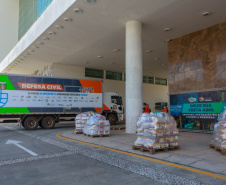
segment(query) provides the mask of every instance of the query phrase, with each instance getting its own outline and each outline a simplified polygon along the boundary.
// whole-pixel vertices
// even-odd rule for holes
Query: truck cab
[[[124,107],[123,109],[122,97],[120,96],[115,92],[104,92],[103,95],[103,113],[110,122],[111,124],[115,124],[117,120],[118,121],[122,121],[123,119]]]

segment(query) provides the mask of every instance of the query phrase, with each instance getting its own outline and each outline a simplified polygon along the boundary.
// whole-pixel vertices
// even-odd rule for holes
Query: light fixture
[[[53,32],[50,32],[47,34],[51,35],[55,35],[57,33]]]
[[[49,40],[49,38],[47,37],[43,37],[43,40]]]
[[[157,57],[155,57],[154,60],[159,60],[159,58]]]
[[[114,52],[119,52],[121,50],[119,49],[114,49]]]
[[[60,26],[59,25],[55,26],[57,29],[63,29],[63,26]]]
[[[96,1],[94,0],[86,0],[87,3],[94,3]]]
[[[32,49],[38,49],[40,47],[36,46],[33,46]]]
[[[73,20],[69,18],[65,18],[64,21],[67,22],[71,22]]]
[[[39,42],[36,43],[39,45],[43,45],[45,43]]]
[[[103,56],[97,56],[97,58],[103,58]]]
[[[204,12],[203,11],[202,16],[206,17],[211,15],[211,13],[206,11],[207,12]]]
[[[167,27],[169,28],[165,28],[164,31],[167,32],[171,31],[171,28]]]
[[[74,12],[78,14],[83,12],[82,11],[82,10],[78,8],[74,9]]]
[[[166,43],[170,42],[172,40],[170,39],[166,39],[165,42]]]
[[[151,53],[153,51],[149,50],[144,51],[147,53]]]

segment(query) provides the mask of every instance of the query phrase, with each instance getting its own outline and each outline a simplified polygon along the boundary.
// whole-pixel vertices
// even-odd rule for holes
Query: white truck
[[[73,120],[77,114],[88,111],[91,111],[99,113],[103,115],[109,120],[111,124],[115,124],[117,120],[122,120],[124,111],[121,96],[114,92],[102,92],[102,80],[74,79],[49,77],[9,74],[0,74],[0,122],[11,122],[13,119],[18,120],[25,129],[32,130],[37,129],[38,126],[45,129],[49,129],[54,128],[55,124],[63,120]]]

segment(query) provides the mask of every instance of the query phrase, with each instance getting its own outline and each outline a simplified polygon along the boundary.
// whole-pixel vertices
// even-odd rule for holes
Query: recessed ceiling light
[[[36,46],[31,47],[34,49],[38,49],[40,47]]]
[[[94,0],[86,0],[87,3],[94,3],[96,1]]]
[[[67,22],[71,22],[73,20],[69,18],[65,18],[64,21]]]
[[[171,31],[171,28],[165,28],[164,31],[167,32]]]
[[[165,42],[166,43],[170,42],[172,40],[170,39],[166,39]]]
[[[103,58],[103,56],[97,56],[97,58]]]
[[[153,51],[149,50],[144,51],[147,53],[151,53]]]
[[[49,40],[49,38],[47,37],[43,37],[43,40]]]
[[[45,43],[39,42],[36,43],[39,45],[43,45]]]
[[[78,8],[74,9],[74,12],[78,14],[83,12],[82,11],[82,10]]]
[[[60,26],[59,25],[55,26],[57,29],[63,29],[63,26]]]
[[[119,49],[114,49],[114,52],[119,52],[121,50]]]
[[[202,15],[202,16],[206,17],[204,16],[208,16],[212,14],[209,12],[203,12]]]
[[[47,34],[51,35],[55,35],[57,33],[53,32],[50,32]]]
[[[154,60],[159,60],[159,58],[157,57],[155,57]]]

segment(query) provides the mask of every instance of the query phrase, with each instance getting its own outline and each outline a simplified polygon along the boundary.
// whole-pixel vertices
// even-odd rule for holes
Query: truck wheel
[[[111,125],[115,125],[117,120],[117,119],[116,115],[112,114],[109,114],[107,117],[107,121],[108,119]]]
[[[33,130],[37,129],[38,125],[38,121],[36,117],[27,117],[24,121],[22,125],[25,129],[29,130]]]
[[[51,116],[46,116],[48,117],[44,117],[41,122],[40,127],[46,129],[53,129],[55,125],[55,119]]]

